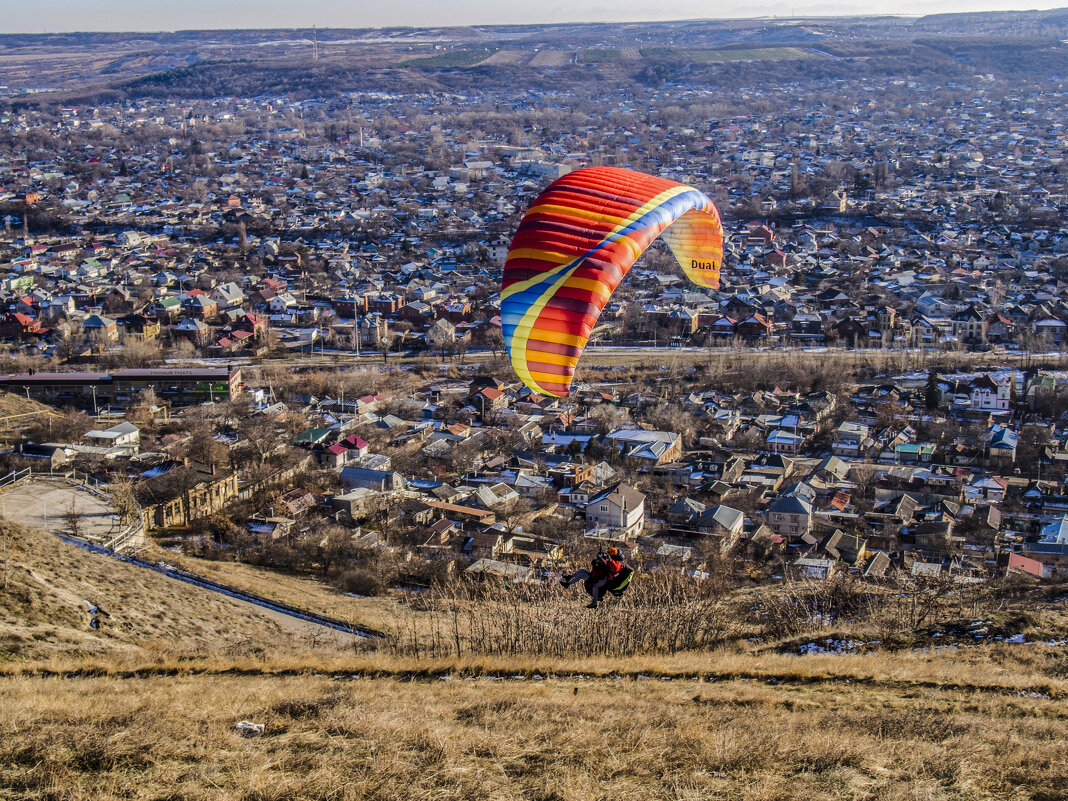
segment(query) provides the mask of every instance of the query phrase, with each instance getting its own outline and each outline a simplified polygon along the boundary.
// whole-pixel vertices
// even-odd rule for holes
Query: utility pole
[[[317,38],[317,27],[313,25],[313,60],[318,62],[319,58],[319,54]]]

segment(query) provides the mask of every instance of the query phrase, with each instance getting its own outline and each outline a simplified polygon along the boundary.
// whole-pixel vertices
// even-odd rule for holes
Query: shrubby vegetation
[[[434,584],[430,593],[410,599],[397,609],[389,651],[419,657],[466,656],[537,656],[580,659],[617,656],[668,655],[727,647],[756,647],[797,652],[798,644],[816,640],[850,642],[849,650],[892,650],[929,644],[931,635],[957,634],[941,640],[943,645],[971,635],[970,621],[986,619],[989,636],[1010,636],[1026,629],[1052,639],[1068,635],[1062,622],[1044,630],[1027,599],[1045,595],[1028,583],[1010,579],[999,583],[961,584],[949,579],[916,579],[904,577],[875,584],[844,575],[830,581],[798,581],[741,592],[723,571],[701,581],[668,569],[640,571],[623,599],[609,599],[594,613],[580,606],[575,591],[563,591],[555,584],[523,584],[490,580],[450,579]]]

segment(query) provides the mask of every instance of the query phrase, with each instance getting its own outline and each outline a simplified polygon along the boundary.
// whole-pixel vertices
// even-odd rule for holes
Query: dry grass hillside
[[[0,522],[0,662],[110,655],[137,658],[163,654],[244,656],[303,649],[313,633],[269,612],[67,544],[52,535]],[[92,602],[109,613],[98,630],[90,629],[86,601]]]
[[[12,416],[29,414],[54,415],[56,411],[51,407],[37,401],[12,393],[0,391],[0,420]]]
[[[5,392],[0,392],[0,439],[6,440],[20,435],[28,428],[36,423],[41,424],[50,419],[55,419],[58,414],[50,407],[38,402],[16,394]]]
[[[313,577],[291,574],[238,562],[210,560],[175,554],[156,549],[147,552],[151,559],[163,559],[183,569],[273,600],[311,610],[337,619],[383,631],[394,630],[399,614],[397,600],[392,597],[357,597],[343,592]]]
[[[7,676],[0,684],[0,785],[11,799],[112,799],[125,798],[240,799],[522,799],[544,801],[651,801],[657,799],[1002,799],[1063,800],[1067,779],[1065,681],[1045,682],[1045,692],[990,680],[974,684],[913,682],[909,676],[930,676],[928,660],[902,659],[896,681],[860,681],[866,668],[850,659],[794,658],[794,668],[758,678],[675,677],[630,672],[618,678],[485,675],[486,666],[418,679],[398,668],[393,675],[374,678],[337,664],[330,674],[300,671],[267,676],[247,673],[102,676]],[[246,740],[234,731],[236,722],[248,719],[265,725],[264,735]]]
[[[1050,588],[987,611],[983,626],[946,624],[913,640],[846,653],[798,653],[797,643],[828,640],[828,632],[795,632],[777,639],[722,638],[717,627],[702,634],[719,645],[614,656],[575,643],[569,656],[545,647],[544,631],[515,639],[507,631],[541,622],[551,632],[568,621],[565,606],[594,624],[619,625],[624,607],[599,619],[563,592],[529,598],[489,587],[490,597],[355,599],[299,578],[273,579],[275,596],[350,617],[375,612],[402,625],[392,643],[361,643],[361,651],[325,645],[249,606],[65,544],[52,536],[2,525],[0,543],[0,798],[6,799],[398,799],[467,799],[546,801],[643,801],[727,798],[750,801],[804,799],[1052,801],[1065,798],[1068,774],[1068,657],[1064,600]],[[678,597],[672,614],[685,621],[725,613],[717,601]],[[266,592],[273,573],[219,564],[218,576]],[[100,631],[89,630],[83,600],[93,600],[112,614]],[[451,652],[445,626],[467,620],[463,647]],[[631,626],[644,632],[643,591],[631,596]],[[264,724],[263,736],[243,738],[234,729],[242,719]],[[860,636],[869,623],[832,632],[834,637]]]

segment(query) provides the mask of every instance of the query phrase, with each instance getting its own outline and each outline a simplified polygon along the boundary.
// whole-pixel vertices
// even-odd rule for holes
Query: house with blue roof
[[[607,442],[617,448],[627,457],[656,464],[675,461],[682,456],[682,436],[674,432],[626,428],[610,432],[606,438]]]
[[[806,439],[802,436],[783,429],[773,429],[768,435],[765,441],[766,448],[771,451],[777,453],[783,453],[796,454],[800,452]]]
[[[1061,545],[1068,545],[1068,516],[1062,516],[1050,523],[1042,527],[1040,533],[1039,542]]]
[[[1015,461],[1016,451],[1018,444],[1018,436],[1012,429],[999,425],[993,425],[988,433],[987,457],[993,463],[1010,464]]]

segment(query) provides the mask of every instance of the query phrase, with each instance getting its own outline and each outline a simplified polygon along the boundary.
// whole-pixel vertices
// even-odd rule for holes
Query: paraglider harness
[[[621,597],[630,583],[634,573],[633,569],[623,561],[621,570],[614,577],[610,578],[603,590],[605,596],[610,593],[616,597]],[[600,581],[601,577],[591,576],[584,581],[585,592],[592,597],[594,585]],[[607,566],[608,558],[604,551],[598,553],[595,561]]]

